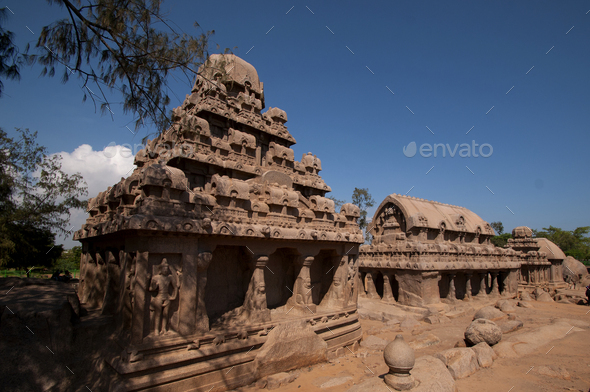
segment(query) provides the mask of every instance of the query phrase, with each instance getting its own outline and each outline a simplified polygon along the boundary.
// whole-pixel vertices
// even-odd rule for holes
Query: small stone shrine
[[[566,287],[563,277],[562,270],[562,264],[566,257],[562,250],[553,242],[545,238],[533,238],[531,228],[524,226],[519,226],[512,231],[512,238],[508,239],[508,243],[506,247],[520,252],[521,260],[522,264],[518,274],[519,284],[523,289],[546,288],[553,289]]]
[[[334,202],[324,196],[330,189],[320,177],[321,161],[309,152],[296,162],[291,146],[296,142],[285,126],[288,117],[282,109],[270,108],[265,112],[264,88],[254,67],[234,55],[212,55],[200,69],[194,87],[181,106],[173,111],[174,125],[151,142],[135,156],[136,168],[131,175],[89,201],[89,218],[75,236],[82,244],[79,296],[85,306],[117,321],[119,353],[106,361],[119,379],[113,390],[203,391],[230,389],[257,379],[256,357],[271,330],[279,324],[302,319],[327,345],[326,357],[353,345],[362,337],[357,311],[358,249],[364,238],[357,224],[359,208],[348,203],[335,212]]]

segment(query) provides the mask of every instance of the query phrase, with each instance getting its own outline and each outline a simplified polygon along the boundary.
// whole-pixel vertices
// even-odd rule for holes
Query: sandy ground
[[[590,392],[590,328],[582,331],[568,333],[567,337],[547,342],[532,354],[513,359],[511,358],[497,359],[491,368],[482,369],[469,377],[457,381],[458,392],[509,392],[575,391]],[[275,390],[283,392],[298,391],[344,391],[369,378],[381,376],[387,373],[388,369],[383,360],[382,352],[360,348],[357,354],[349,353],[345,356],[326,363],[295,371],[299,375],[296,380]],[[453,319],[446,323],[432,325],[423,323],[412,331],[401,331],[400,326],[386,327],[381,321],[361,320],[365,337],[371,334],[389,341],[394,339],[397,334],[402,334],[407,343],[431,333],[440,338],[441,343],[421,349],[416,350],[416,357],[432,354],[453,347],[458,340],[462,339],[465,329],[469,325],[476,310],[491,303],[475,301],[468,304],[472,309],[463,316]],[[534,308],[530,309],[518,307],[515,313],[525,326],[517,331],[503,335],[505,337],[530,331],[559,319],[574,319],[590,323],[590,307],[578,305],[557,303],[542,303],[532,301]],[[531,369],[542,365],[550,365],[562,367],[569,372],[571,379],[565,380],[537,374]],[[236,389],[241,392],[248,392],[259,390],[255,385]],[[328,387],[328,381],[341,384]]]
[[[509,358],[497,359],[491,368],[482,369],[466,379],[458,380],[456,384],[459,392],[577,391],[590,392],[590,329],[585,328],[580,331],[575,329],[563,338],[545,342],[533,353],[515,359]],[[53,382],[38,380],[39,376],[48,372],[74,388],[57,388],[61,390],[84,390],[84,386],[92,382],[87,370],[99,362],[101,358],[66,358],[52,353],[43,343],[48,337],[39,336],[41,328],[29,325],[37,334],[16,323],[9,336],[0,336],[0,362],[3,375],[0,390],[9,385],[20,385],[24,379],[30,379],[31,389],[23,385],[19,390],[38,390],[34,385],[58,386]],[[294,381],[275,390],[283,392],[294,391],[346,391],[354,385],[373,377],[383,376],[388,370],[383,360],[382,350],[371,350],[361,347],[358,351],[325,363],[294,371],[298,376]],[[365,338],[371,335],[390,341],[398,334],[402,334],[408,343],[432,334],[439,338],[441,343],[416,350],[416,357],[431,355],[452,347],[461,339],[476,310],[495,301],[484,302],[473,301],[468,303],[460,302],[453,306],[467,310],[464,315],[450,320],[446,323],[433,325],[423,322],[411,331],[400,329],[399,324],[388,326],[379,321],[361,320]],[[516,334],[529,332],[558,320],[579,320],[590,324],[590,307],[563,303],[544,303],[532,301],[533,308],[517,307],[514,313],[525,325],[520,330],[504,335],[504,339]],[[69,285],[48,283],[31,292],[19,287],[12,287],[11,280],[0,279],[0,286],[3,290],[0,296],[0,302],[10,307],[11,312],[24,313],[51,308],[54,300],[74,290]],[[560,366],[571,375],[569,380],[558,379],[536,373],[534,368],[544,365]],[[249,392],[259,390],[258,386],[252,385],[236,389],[241,392]],[[41,368],[27,369],[27,362],[44,364]],[[83,323],[92,324],[92,317],[86,316]],[[35,309],[29,309],[28,304],[36,303]],[[99,326],[92,330],[101,330]],[[35,358],[35,362],[26,360]],[[14,384],[9,382],[13,378]]]

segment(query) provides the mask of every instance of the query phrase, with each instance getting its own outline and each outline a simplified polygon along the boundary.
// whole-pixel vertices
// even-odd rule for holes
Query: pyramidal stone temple
[[[173,125],[136,154],[134,173],[89,201],[89,218],[75,236],[83,245],[79,290],[80,302],[116,319],[120,351],[105,361],[116,375],[115,390],[204,391],[247,384],[262,376],[314,363],[357,347],[362,333],[357,310],[358,249],[364,238],[357,223],[359,208],[345,203],[338,212],[325,194],[331,190],[320,177],[321,160],[309,152],[296,162],[291,146],[296,142],[285,126],[287,114],[277,107],[261,113],[265,106],[263,84],[253,66],[233,55],[212,55],[201,68],[191,93],[173,113]]]
[[[253,66],[232,54],[211,56],[200,69],[191,93],[173,113],[173,125],[136,154],[133,174],[88,201],[89,218],[73,237],[82,243],[78,296],[83,305],[115,330],[105,342],[104,374],[112,391],[220,391],[246,385],[268,375],[307,366],[357,350],[362,334],[357,307],[359,295],[406,309],[417,307],[433,309],[438,303],[493,297],[517,297],[519,290],[554,289],[565,286],[561,270],[565,254],[547,239],[535,239],[529,227],[517,227],[506,248],[497,248],[489,241],[495,233],[488,223],[466,208],[395,194],[388,196],[378,207],[368,230],[374,236],[371,245],[362,245],[365,239],[358,225],[359,207],[346,203],[336,212],[334,202],[324,196],[332,189],[320,178],[321,160],[309,152],[296,162],[291,146],[296,142],[285,126],[287,115],[281,108],[265,108],[263,84]]]

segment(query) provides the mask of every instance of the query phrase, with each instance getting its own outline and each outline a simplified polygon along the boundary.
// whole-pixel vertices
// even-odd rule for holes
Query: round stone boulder
[[[475,319],[465,331],[465,338],[468,343],[472,345],[476,345],[482,342],[487,343],[490,347],[496,344],[502,339],[502,331],[498,325],[492,321],[485,319]]]
[[[495,307],[505,313],[513,312],[517,310],[516,309],[515,305],[512,301],[506,300],[499,300],[495,305]]]
[[[508,318],[506,314],[493,306],[485,306],[477,311],[474,316],[473,320],[481,319],[485,319],[493,321],[502,320],[500,319]]]
[[[584,264],[577,260],[572,256],[568,256],[563,262],[562,267],[562,271],[564,279],[568,276],[570,276],[577,280],[578,275],[586,276],[588,273],[587,269]]]

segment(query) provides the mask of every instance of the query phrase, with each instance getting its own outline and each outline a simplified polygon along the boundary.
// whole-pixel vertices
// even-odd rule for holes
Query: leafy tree
[[[37,62],[44,66],[42,75],[54,76],[58,65],[63,65],[62,81],[66,83],[73,74],[83,81],[83,101],[90,97],[95,104],[99,101],[102,113],[110,112],[110,105],[103,89],[118,91],[123,97],[123,109],[136,115],[136,128],[145,124],[144,119],[153,122],[158,129],[164,129],[171,125],[167,109],[169,102],[167,76],[174,71],[182,71],[190,84],[194,79],[198,68],[205,58],[208,40],[213,31],[201,34],[197,37],[178,32],[164,17],[161,8],[162,0],[47,0],[49,4],[56,4],[63,8],[67,17],[43,27],[36,45],[43,54],[26,56],[31,64]]]
[[[367,209],[373,206],[375,202],[372,197],[369,193],[368,188],[355,188],[352,195],[352,203],[359,207],[360,211],[359,225],[361,229],[365,231],[365,242],[370,243],[372,239],[370,233],[366,229],[368,224],[367,219]]]
[[[32,268],[41,266],[46,267],[50,267],[59,257],[63,249],[62,245],[54,245],[55,235],[46,229],[40,229],[30,224],[23,224],[7,223],[4,232],[5,237],[13,245],[8,249],[2,249],[2,255],[3,267],[21,269],[26,269],[28,278]]]
[[[2,96],[3,84],[1,80],[3,78],[17,80],[20,78],[19,67],[22,62],[22,57],[20,57],[18,49],[13,42],[13,33],[2,28],[2,23],[5,19],[7,15],[7,11],[6,8],[0,8],[0,97]]]
[[[62,253],[60,248],[55,246],[57,253],[52,253],[47,250],[53,246],[54,236],[52,230],[61,233],[70,233],[67,229],[71,208],[84,208],[87,203],[78,198],[87,194],[86,186],[80,174],[68,175],[61,170],[61,157],[57,155],[48,156],[45,148],[36,144],[36,134],[25,130],[17,129],[18,140],[12,139],[0,128],[0,264],[23,268],[39,264],[43,265],[50,264]],[[48,262],[42,254],[44,250],[51,258]]]
[[[549,225],[549,228],[544,228],[541,230],[533,230],[534,236],[546,238],[553,242],[561,248],[567,256],[571,256],[579,260],[585,260],[590,259],[590,238],[587,236],[590,231],[590,226],[579,227],[572,231],[567,231]]]
[[[498,222],[494,222],[490,223],[490,225],[496,232],[498,236],[502,235],[504,231],[504,227],[502,223],[503,222],[496,221]]]
[[[54,262],[53,266],[54,270],[62,272],[75,270],[79,270],[80,266],[80,262],[82,251],[82,246],[74,246],[73,248],[63,251],[60,257]]]
[[[495,236],[493,236],[490,240],[495,246],[499,247],[503,247],[508,244],[508,239],[512,238],[512,237],[511,233],[505,233]]]

